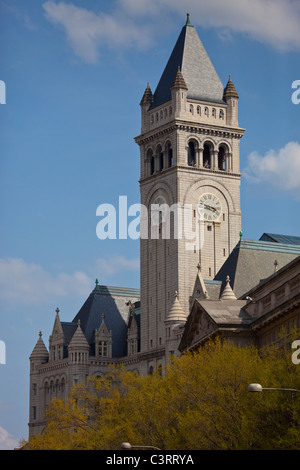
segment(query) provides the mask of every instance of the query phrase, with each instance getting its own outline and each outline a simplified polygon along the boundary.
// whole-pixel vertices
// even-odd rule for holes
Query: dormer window
[[[98,345],[98,355],[101,357],[108,357],[108,342],[106,341],[100,341]]]
[[[104,315],[101,316],[102,320],[101,324],[98,330],[95,331],[95,353],[96,357],[100,357],[104,358],[112,357],[112,332],[108,330],[104,320]]]

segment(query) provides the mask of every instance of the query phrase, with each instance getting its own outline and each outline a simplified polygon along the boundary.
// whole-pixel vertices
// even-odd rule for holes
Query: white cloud
[[[207,2],[199,2],[199,0],[148,0],[116,0],[111,2],[112,13],[96,12],[67,3],[50,0],[43,4],[46,18],[51,22],[64,30],[68,41],[75,54],[84,61],[90,63],[97,63],[101,48],[130,48],[145,49],[167,31],[174,19],[174,13],[182,15],[182,24],[184,24],[186,12],[190,12],[191,21],[195,26],[200,25],[205,28],[210,27],[216,28],[223,39],[230,38],[232,33],[240,33],[248,35],[251,39],[268,44],[279,50],[300,50],[300,2],[296,0],[225,0],[211,0]]]
[[[179,12],[183,14],[189,10],[191,15],[191,22],[198,24],[204,27],[215,27],[222,30],[229,30],[236,33],[244,33],[250,36],[254,40],[270,44],[278,50],[300,50],[300,5],[298,0],[225,0],[211,0],[208,2],[200,2],[197,0],[187,0],[184,3],[180,0],[165,0],[164,3],[168,3]]]
[[[85,295],[90,289],[93,284],[92,280],[83,272],[77,271],[72,274],[61,273],[56,276],[51,275],[39,265],[32,263],[27,263],[22,259],[12,258],[0,259],[0,299],[5,300],[16,301],[28,303],[36,303],[48,299],[62,297],[69,295]]]
[[[49,21],[63,28],[66,34],[67,39],[75,54],[84,61],[90,63],[97,63],[99,58],[99,49],[103,46],[110,48],[129,48],[133,46],[139,49],[143,49],[149,45],[152,41],[149,26],[136,23],[123,12],[117,11],[112,15],[101,13],[95,13],[84,8],[78,7],[72,4],[67,4],[62,2],[58,3],[52,1],[48,1],[43,4],[46,17]]]
[[[0,425],[0,449],[3,450],[12,450],[18,446],[18,440],[14,439],[13,436],[10,435],[8,431],[7,431],[2,427]]]
[[[249,182],[258,183],[267,183],[281,191],[284,190],[290,192],[296,199],[300,199],[300,144],[297,142],[289,142],[282,148],[277,151],[272,149],[266,152],[263,156],[254,151],[248,157],[248,166],[243,172]]]
[[[96,268],[98,272],[105,276],[111,276],[123,271],[138,271],[140,268],[140,262],[138,258],[129,259],[123,256],[115,255],[111,257],[106,259],[104,258],[100,258],[96,260]]]
[[[93,288],[95,279],[88,274],[82,271],[76,271],[70,274],[64,273],[60,273],[53,275],[48,272],[40,265],[33,263],[27,263],[23,259],[15,258],[0,259],[0,298],[4,301],[23,303],[40,303],[48,300],[59,299],[69,296],[87,296]],[[110,257],[97,259],[92,267],[88,269],[88,273],[97,273],[100,283],[106,283],[106,278],[110,277],[119,273],[139,270],[139,258],[130,259],[120,255],[113,255]]]

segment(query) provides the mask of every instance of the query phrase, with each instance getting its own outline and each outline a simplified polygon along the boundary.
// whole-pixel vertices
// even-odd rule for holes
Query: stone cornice
[[[209,124],[199,123],[188,121],[174,121],[168,125],[162,126],[147,132],[147,133],[135,137],[135,141],[140,145],[143,145],[153,141],[167,134],[171,133],[175,130],[180,130],[196,134],[200,134],[208,136],[216,136],[226,138],[236,138],[241,139],[245,132],[245,129],[239,127],[235,128],[226,126],[222,127]]]

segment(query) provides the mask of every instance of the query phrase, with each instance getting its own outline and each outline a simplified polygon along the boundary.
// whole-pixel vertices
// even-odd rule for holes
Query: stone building
[[[33,435],[43,431],[45,409],[53,397],[66,398],[74,384],[85,380],[88,375],[103,375],[109,364],[123,363],[128,370],[134,370],[141,374],[150,374],[165,367],[169,357],[199,346],[210,337],[218,334],[243,344],[254,343],[259,347],[274,342],[279,328],[286,324],[289,331],[293,325],[299,328],[300,266],[300,238],[264,233],[259,241],[243,239],[241,229],[239,144],[246,130],[238,124],[238,94],[230,76],[224,87],[195,29],[191,24],[188,17],[153,94],[148,83],[141,101],[141,133],[135,138],[140,150],[140,182],[141,202],[147,210],[143,216],[147,233],[141,232],[140,248],[141,270],[140,289],[100,286],[97,282],[89,297],[71,322],[61,322],[58,309],[47,349],[41,334],[30,356],[30,399],[29,434]]]

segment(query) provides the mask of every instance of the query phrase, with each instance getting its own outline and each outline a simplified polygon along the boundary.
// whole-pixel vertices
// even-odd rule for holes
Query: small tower
[[[51,336],[49,338],[49,362],[59,361],[63,359],[64,355],[64,348],[65,340],[63,330],[59,316],[59,310],[57,307],[56,311],[56,315],[54,324]]]
[[[167,317],[164,322],[166,329],[166,356],[178,355],[178,347],[183,331],[183,326],[185,325],[187,318],[183,310],[178,297],[178,293],[179,292],[175,291],[175,296],[173,304]]]
[[[76,330],[68,347],[69,359],[69,363],[76,364],[87,364],[88,361],[89,345],[83,332],[80,324],[80,320],[78,320],[78,326]]]
[[[47,363],[49,359],[49,354],[45,345],[42,339],[42,332],[39,333],[39,338],[30,356],[30,394],[29,426],[30,434],[37,433],[41,432],[43,424],[44,416],[44,398],[42,392],[42,384],[40,384],[39,367],[43,364]]]
[[[178,67],[177,73],[173,84],[171,88],[172,107],[174,111],[175,118],[180,118],[185,117],[186,112],[187,94],[188,88],[186,84],[183,76],[180,70],[179,65]]]
[[[226,278],[226,285],[221,295],[220,300],[237,300],[237,299],[230,285],[230,279],[228,275]]]
[[[153,97],[151,89],[148,81],[144,94],[140,103],[141,109],[141,133],[145,132],[149,129],[150,125],[150,120],[148,112],[150,105],[151,107]]]
[[[227,125],[232,126],[238,126],[238,102],[239,96],[232,81],[231,76],[229,76],[229,79],[226,86],[224,90],[224,99],[226,102],[228,106],[227,111]]]

